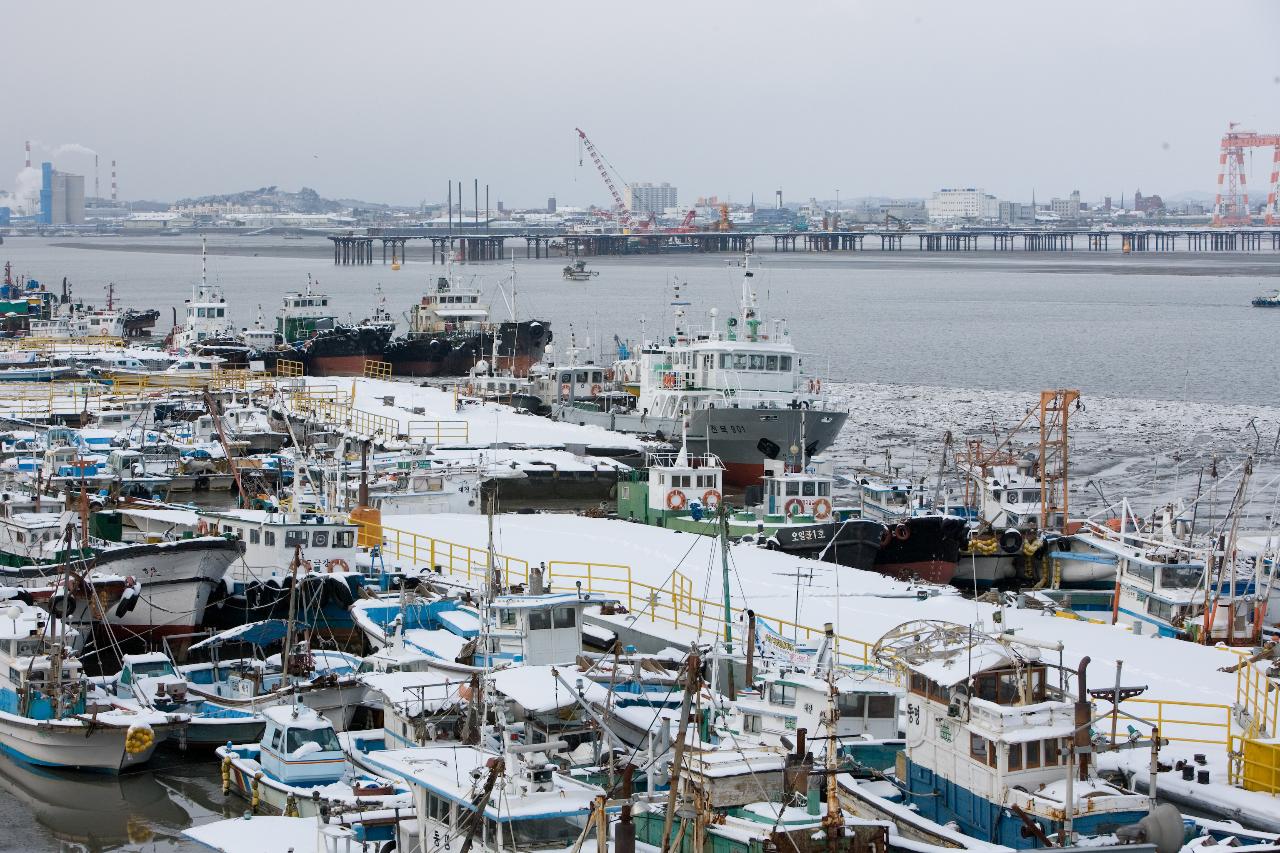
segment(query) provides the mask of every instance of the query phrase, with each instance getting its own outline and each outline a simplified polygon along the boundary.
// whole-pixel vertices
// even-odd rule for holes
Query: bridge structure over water
[[[382,264],[404,261],[410,243],[429,247],[432,264],[453,257],[471,262],[501,260],[518,251],[523,240],[525,258],[577,257],[695,253],[738,253],[770,248],[777,253],[832,253],[864,251],[942,253],[986,251],[1005,252],[1184,252],[1207,253],[1280,251],[1280,227],[1254,228],[1203,228],[1170,229],[1076,230],[1003,229],[948,231],[891,230],[783,232],[763,231],[609,234],[532,231],[457,233],[380,233],[332,235],[335,265],[374,264],[378,243]]]

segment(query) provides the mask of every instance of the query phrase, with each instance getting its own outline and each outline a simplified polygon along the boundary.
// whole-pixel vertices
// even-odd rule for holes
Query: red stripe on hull
[[[914,562],[887,564],[876,563],[874,570],[889,577],[905,581],[909,581],[917,578],[926,582],[940,584],[949,584],[957,570],[957,564],[943,561],[920,561]]]

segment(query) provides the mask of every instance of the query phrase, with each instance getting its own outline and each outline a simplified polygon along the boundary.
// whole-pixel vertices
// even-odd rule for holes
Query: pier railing
[[[663,584],[652,584],[635,578],[630,565],[572,561],[552,561],[545,563],[547,588],[557,591],[583,591],[618,599],[639,622],[663,622],[707,639],[724,635],[724,601],[698,597],[694,581],[679,571],[672,571]],[[473,581],[483,580],[488,560],[486,550],[355,518],[351,519],[372,534],[381,533],[384,557],[418,566],[440,567],[441,571]],[[808,645],[820,643],[824,630],[756,610],[757,620],[764,620],[779,637],[779,646],[789,640]],[[874,663],[871,643],[851,636],[835,635],[834,656],[840,664],[860,666]],[[529,560],[498,553],[496,563],[508,584],[529,582]],[[741,642],[746,632],[746,614],[742,607],[731,607],[736,642]]]

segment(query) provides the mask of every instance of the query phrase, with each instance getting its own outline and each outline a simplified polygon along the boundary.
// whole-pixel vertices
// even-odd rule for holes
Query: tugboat
[[[1253,307],[1257,307],[1280,308],[1280,288],[1254,298],[1251,303]]]
[[[718,327],[716,309],[710,311],[710,328],[692,331],[685,325],[685,308],[689,303],[680,297],[679,282],[672,302],[676,319],[674,333],[667,339],[646,342],[641,349],[638,368],[639,388],[635,411],[629,414],[587,410],[577,406],[575,379],[587,372],[577,367],[551,370],[551,416],[575,423],[588,423],[616,430],[670,438],[681,433],[687,419],[690,443],[713,453],[725,464],[727,482],[740,487],[756,484],[764,472],[763,460],[799,456],[802,442],[805,457],[816,456],[833,443],[849,414],[823,394],[821,380],[803,372],[803,356],[796,350],[784,321],[766,322],[758,302],[749,254],[744,263],[739,314]],[[620,364],[614,366],[614,376],[629,369]]]
[[[562,272],[562,276],[565,280],[576,281],[587,281],[600,275],[599,271],[588,270],[586,267],[586,261],[579,259],[564,267]]]
[[[191,351],[200,344],[235,341],[236,330],[227,313],[227,301],[220,288],[209,284],[207,278],[207,243],[202,239],[201,263],[202,267],[199,286],[193,285],[191,299],[185,300],[184,319],[183,325],[175,325],[167,342],[176,348]]]
[[[442,376],[464,376],[482,359],[492,354],[494,364],[510,365],[512,376],[523,377],[540,357],[552,337],[549,322],[535,320],[492,323],[489,318],[489,309],[480,303],[480,291],[476,286],[455,282],[451,270],[448,275],[438,277],[434,285],[410,310],[408,334],[390,341],[384,352],[384,360],[391,364],[393,374],[419,377]]]
[[[327,294],[313,292],[312,279],[308,276],[306,291],[286,294],[276,323],[276,337],[295,352],[297,358],[305,363],[308,374],[318,376],[363,375],[367,361],[380,361],[396,325],[386,310],[380,287],[374,316],[358,323],[341,323],[332,312]]]

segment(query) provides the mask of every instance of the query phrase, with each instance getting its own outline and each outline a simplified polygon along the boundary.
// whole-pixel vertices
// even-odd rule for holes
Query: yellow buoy
[[[393,262],[391,265],[391,270],[394,271],[398,271],[400,268],[400,264],[397,262]]]

